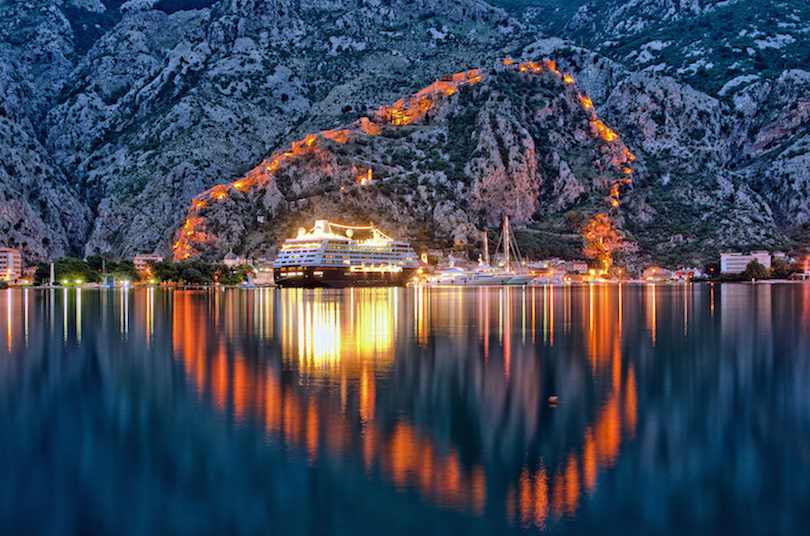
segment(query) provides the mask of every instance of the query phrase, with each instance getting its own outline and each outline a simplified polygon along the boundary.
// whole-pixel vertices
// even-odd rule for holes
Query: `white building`
[[[21,278],[22,274],[22,261],[20,252],[16,249],[4,248],[0,248],[0,280],[13,281]]]
[[[721,274],[738,274],[743,272],[751,261],[756,261],[768,269],[771,270],[771,254],[767,251],[755,251],[747,255],[737,252],[727,253],[721,254]]]
[[[136,270],[141,276],[146,275],[151,275],[151,270],[149,266],[150,262],[163,262],[163,257],[159,255],[155,254],[137,254],[133,260],[133,263]]]

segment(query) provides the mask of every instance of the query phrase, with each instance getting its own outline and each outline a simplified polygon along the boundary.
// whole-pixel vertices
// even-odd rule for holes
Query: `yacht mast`
[[[504,245],[505,268],[508,273],[510,270],[510,259],[509,248],[510,244],[509,229],[509,217],[505,215],[504,227],[503,225]]]
[[[490,266],[490,259],[488,245],[488,234],[486,230],[484,232],[484,256],[485,266]]]

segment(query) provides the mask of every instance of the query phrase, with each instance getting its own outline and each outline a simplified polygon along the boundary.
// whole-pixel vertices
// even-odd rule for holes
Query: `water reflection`
[[[201,398],[209,398],[220,411],[231,412],[238,421],[248,417],[262,422],[273,439],[289,447],[305,450],[314,464],[319,456],[349,461],[361,452],[364,471],[381,473],[400,489],[412,488],[440,506],[482,514],[488,501],[488,478],[503,495],[489,498],[500,504],[512,524],[545,526],[548,517],[574,516],[582,494],[593,492],[598,472],[615,464],[623,432],[632,434],[637,418],[637,395],[632,363],[622,368],[620,316],[616,314],[618,295],[603,287],[586,288],[484,289],[438,292],[387,290],[254,292],[248,297],[235,293],[216,294],[213,301],[193,292],[175,294],[173,345]],[[570,319],[577,299],[585,300],[588,323],[568,322],[567,331],[586,343],[585,358],[556,363],[575,385],[543,385],[561,372],[547,370],[532,339],[540,329],[549,349],[554,345],[555,301]],[[544,453],[544,423],[553,412],[566,413],[578,409],[584,425],[565,442],[571,445],[561,452]],[[238,341],[260,337],[280,344],[281,366],[262,367],[248,359]],[[463,391],[461,413],[447,415],[449,409],[460,402],[451,399],[453,384]],[[558,392],[570,400],[558,408],[548,408],[545,398]],[[594,406],[577,408],[569,403],[580,397],[591,398]],[[579,383],[596,377],[605,380],[584,388],[594,393],[584,393]],[[466,430],[462,444],[453,442],[456,427]],[[267,326],[258,333],[252,333],[252,322]],[[408,333],[415,333],[415,348],[408,343]],[[222,317],[226,324],[220,333],[215,327]],[[274,317],[274,325],[261,320]]]
[[[791,494],[798,499],[810,497],[810,491],[792,479],[794,464],[808,462],[805,450],[781,447],[769,438],[771,426],[795,445],[805,445],[810,434],[807,346],[810,317],[810,285],[597,285],[525,288],[309,290],[25,290],[0,293],[0,324],[5,326],[0,354],[0,433],[19,427],[20,418],[36,423],[44,418],[41,401],[54,398],[76,413],[75,419],[112,420],[110,425],[84,430],[80,444],[102,453],[110,428],[133,438],[143,453],[159,443],[162,472],[183,460],[191,443],[209,468],[226,461],[231,473],[246,475],[221,490],[210,480],[205,492],[224,509],[238,497],[272,495],[277,513],[285,509],[276,492],[292,485],[269,474],[265,483],[250,478],[251,468],[280,456],[302,456],[308,469],[341,487],[359,480],[366,486],[388,486],[397,493],[384,499],[391,513],[437,510],[486,534],[513,529],[590,531],[606,519],[628,531],[649,531],[665,519],[696,520],[673,526],[699,532],[750,525],[754,505],[792,527],[805,515],[775,502]],[[298,508],[314,513],[365,496],[365,492],[348,492],[351,500],[301,484]],[[263,444],[235,457],[222,437],[261,434]],[[670,511],[666,497],[680,496],[685,486],[703,481],[711,474],[722,486],[693,489],[695,497]],[[33,461],[14,445],[0,443],[8,463]],[[721,496],[728,507],[701,519],[704,502]],[[143,488],[144,496],[172,500],[176,487]],[[633,515],[617,516],[616,498],[633,503]],[[174,430],[163,436],[142,425],[146,407],[157,429]],[[65,494],[76,483],[73,475],[48,492]],[[123,461],[111,454],[109,478],[116,479]],[[370,518],[359,522],[355,532],[377,531]],[[0,517],[27,526],[17,515],[0,509]],[[34,424],[21,430],[39,438],[43,428]],[[111,519],[123,504],[113,503],[103,514]],[[161,520],[159,513],[144,508],[137,514]],[[87,492],[103,494],[106,485],[94,483]],[[297,517],[284,525],[292,533],[301,521]],[[76,441],[67,429],[57,443]],[[771,453],[769,459],[750,456],[751,450]],[[89,385],[93,405],[82,402]],[[166,426],[180,417],[191,424]],[[32,466],[20,475],[39,474]]]

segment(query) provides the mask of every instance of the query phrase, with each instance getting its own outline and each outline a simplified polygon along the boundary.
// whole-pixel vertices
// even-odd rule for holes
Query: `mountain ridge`
[[[30,1],[26,7],[5,5],[6,23],[0,23],[0,121],[7,132],[0,139],[0,185],[0,230],[10,246],[20,247],[27,262],[59,256],[97,253],[119,258],[167,247],[193,196],[217,184],[237,180],[269,154],[312,132],[333,129],[414,91],[443,74],[490,65],[507,55],[522,60],[550,58],[578,81],[602,119],[639,155],[638,195],[627,202],[635,207],[623,228],[640,244],[636,259],[668,263],[704,262],[723,247],[803,247],[787,238],[801,236],[808,224],[807,80],[805,71],[793,69],[771,79],[759,78],[742,83],[718,99],[687,87],[681,80],[635,69],[560,39],[538,39],[537,28],[480,1],[421,3],[374,1],[349,2],[221,1],[200,9],[166,12],[151,8],[162,4],[109,2],[64,0],[53,3]],[[100,13],[115,22],[84,51],[77,43],[77,20],[68,20],[67,9],[82,9],[90,20]],[[644,218],[670,211],[724,213],[727,217],[696,219],[689,215],[672,230]],[[564,161],[553,168],[562,179],[584,174]],[[728,231],[747,225],[744,233]]]

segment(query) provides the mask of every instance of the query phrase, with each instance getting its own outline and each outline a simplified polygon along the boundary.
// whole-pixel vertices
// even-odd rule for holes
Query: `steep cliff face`
[[[560,65],[571,72],[592,93],[598,113],[618,131],[640,158],[634,189],[641,196],[628,222],[643,250],[649,252],[659,262],[679,263],[691,258],[709,258],[720,250],[731,248],[791,248],[784,234],[793,235],[806,224],[806,186],[810,170],[802,167],[803,142],[808,123],[806,114],[807,74],[800,70],[787,71],[774,81],[757,83],[739,91],[732,100],[713,98],[670,77],[630,71],[608,60],[595,60],[589,51],[558,46],[551,53],[560,58]]]
[[[735,107],[740,125],[735,145],[737,158],[733,161],[743,178],[769,202],[779,223],[791,234],[802,228],[810,227],[810,164],[808,157],[810,145],[810,73],[798,69],[785,72],[775,80],[753,84],[735,96]]]
[[[806,72],[792,72],[765,87],[752,87],[731,106],[678,83],[673,79],[642,74],[632,74],[616,86],[601,110],[633,146],[638,146],[648,165],[637,184],[645,184],[645,178],[653,190],[664,189],[650,198],[661,221],[659,230],[670,229],[674,248],[685,251],[681,241],[702,243],[715,249],[763,247],[783,248],[788,246],[783,232],[808,222],[806,204],[809,169],[802,167],[802,141],[807,122]],[[658,230],[649,235],[650,244],[667,242]],[[661,203],[676,203],[672,208],[685,213],[676,219]],[[674,195],[673,201],[662,201]]]
[[[27,262],[81,252],[90,227],[90,212],[54,159],[48,147],[40,142],[44,117],[76,60],[71,27],[65,11],[75,8],[78,2],[6,2],[0,5],[0,235],[3,245],[20,249]],[[98,2],[83,2],[86,9],[104,9]]]
[[[52,256],[64,256],[81,250],[90,225],[90,213],[71,188],[67,179],[37,140],[17,124],[0,116],[0,231],[5,247],[18,248],[29,259],[43,259]]]

